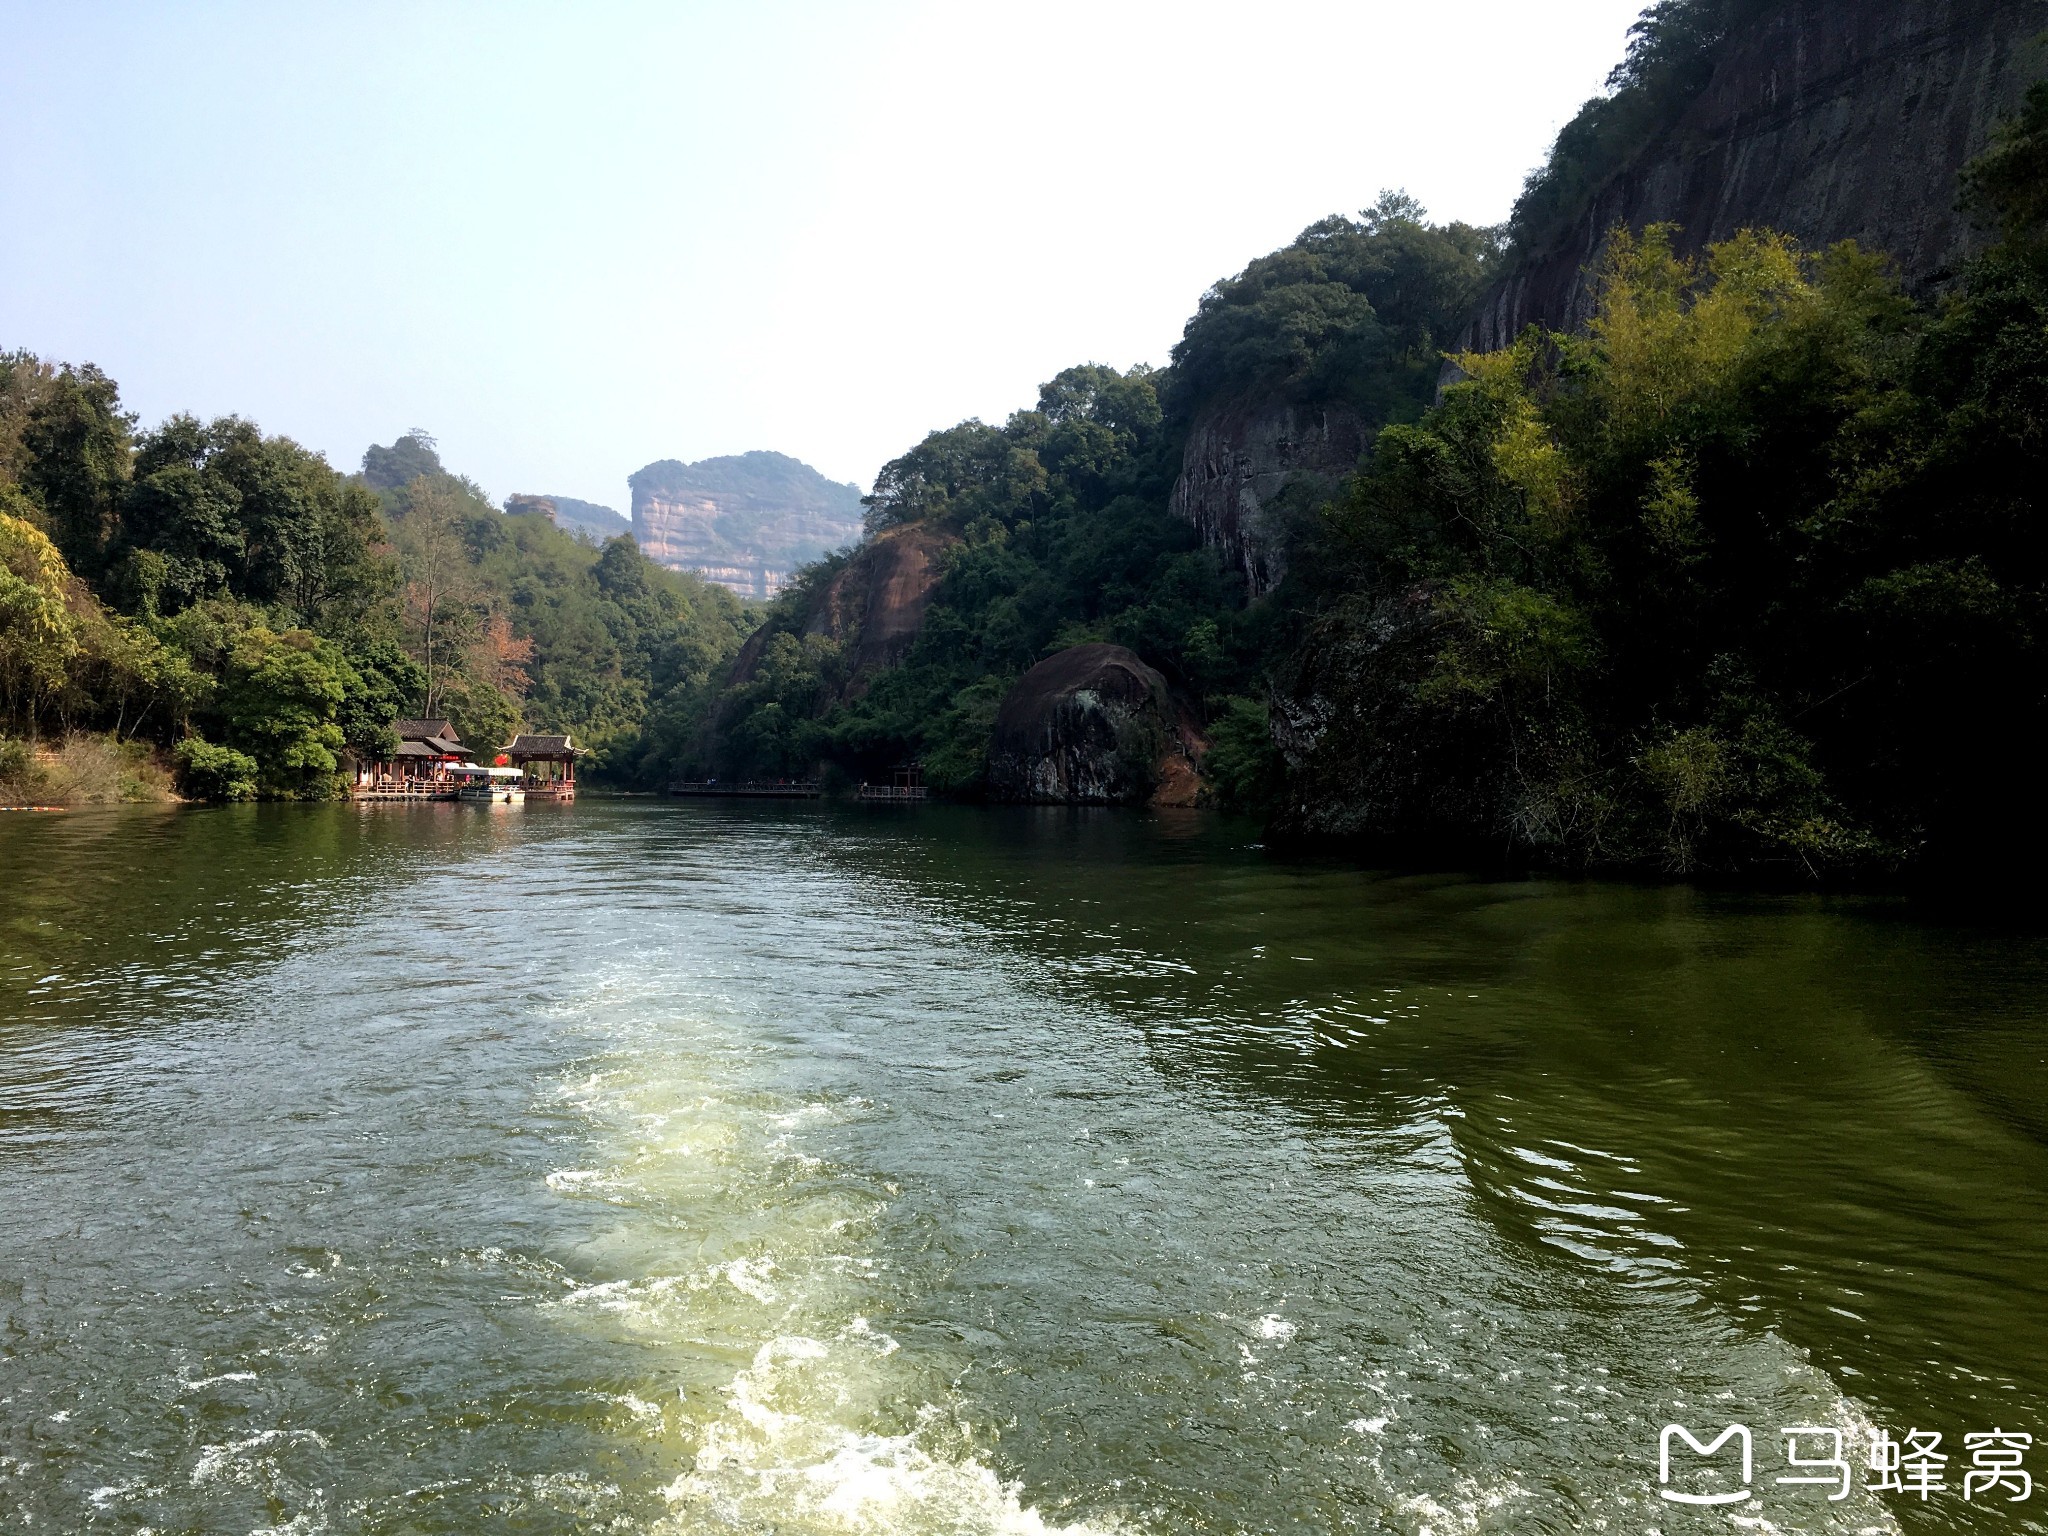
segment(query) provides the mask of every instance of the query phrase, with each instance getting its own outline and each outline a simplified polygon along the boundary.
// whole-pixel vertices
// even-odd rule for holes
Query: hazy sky
[[[147,424],[175,410],[246,415],[356,468],[365,445],[422,425],[492,495],[545,490],[626,507],[625,475],[647,462],[774,447],[859,483],[929,430],[974,415],[998,422],[1066,364],[1162,362],[1203,289],[1330,212],[1356,212],[1385,187],[1406,187],[1438,217],[1497,222],[1564,119],[1602,83],[1643,0],[1350,0],[1346,3],[839,4],[77,4],[0,0],[0,346],[104,366]]]

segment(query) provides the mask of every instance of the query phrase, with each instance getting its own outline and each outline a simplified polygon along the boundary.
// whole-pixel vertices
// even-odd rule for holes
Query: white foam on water
[[[136,1479],[120,1485],[106,1485],[88,1492],[87,1499],[94,1509],[103,1512],[107,1511],[115,1501],[149,1487],[146,1480]]]
[[[198,1390],[228,1382],[246,1382],[258,1380],[257,1373],[249,1371],[235,1371],[183,1382],[184,1390]]]
[[[852,1427],[839,1411],[854,1391],[863,1356],[876,1359],[894,1351],[897,1343],[857,1319],[836,1341],[789,1334],[767,1341],[726,1392],[727,1412],[708,1425],[693,1467],[665,1490],[674,1512],[664,1532],[676,1536],[703,1529],[706,1520],[737,1528],[823,1536],[900,1536],[932,1531],[955,1536],[1107,1536],[1118,1527],[1086,1523],[1056,1524],[1022,1502],[1020,1490],[975,1457],[933,1453],[926,1437],[946,1432],[948,1415],[939,1405],[924,1405],[910,1430],[894,1434]]]
[[[1448,1504],[1428,1495],[1412,1496],[1401,1505],[1401,1512],[1420,1522],[1415,1529],[1416,1536],[1466,1536],[1491,1529],[1506,1531],[1513,1529],[1512,1519],[1502,1513],[1518,1501],[1530,1497],[1527,1489],[1511,1479],[1486,1483],[1471,1477],[1459,1477],[1447,1494]]]
[[[778,1293],[768,1278],[776,1269],[775,1262],[770,1258],[756,1257],[735,1259],[720,1267],[720,1272],[727,1283],[734,1289],[760,1302],[770,1303],[778,1300]]]
[[[328,1443],[324,1437],[311,1430],[290,1430],[270,1429],[238,1441],[219,1443],[202,1447],[190,1478],[192,1485],[199,1486],[212,1481],[243,1482],[262,1463],[269,1459],[267,1452],[273,1447],[303,1443],[324,1449]]]
[[[981,1456],[942,1382],[910,1361],[900,1341],[870,1320],[890,1273],[871,1246],[873,1229],[899,1192],[887,1179],[833,1164],[813,1140],[879,1110],[866,1099],[783,1092],[770,1076],[776,1064],[742,1025],[675,1015],[657,992],[607,988],[590,1023],[610,1047],[603,1061],[555,1089],[555,1103],[586,1119],[586,1155],[547,1176],[547,1187],[566,1199],[602,1194],[621,1209],[623,1226],[591,1255],[595,1265],[616,1254],[614,1271],[567,1279],[562,1295],[542,1304],[568,1326],[626,1330],[666,1356],[682,1387],[621,1392],[621,1431],[674,1442],[683,1460],[665,1491],[669,1513],[658,1529],[673,1536],[713,1529],[795,1536],[1104,1536],[1123,1527],[1057,1523],[1039,1512]],[[686,1261],[670,1273],[649,1272],[648,1255],[668,1252]]]

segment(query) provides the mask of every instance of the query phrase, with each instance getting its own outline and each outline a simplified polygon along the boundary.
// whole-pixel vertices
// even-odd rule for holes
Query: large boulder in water
[[[1176,706],[1163,676],[1124,647],[1092,642],[1065,649],[1030,669],[1007,694],[997,714],[988,767],[989,790],[996,799],[1045,804],[1118,804],[1193,805],[1200,788],[1197,767],[1204,745],[1187,714]]]

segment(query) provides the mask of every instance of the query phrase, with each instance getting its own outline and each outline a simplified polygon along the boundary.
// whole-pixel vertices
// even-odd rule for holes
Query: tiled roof
[[[401,719],[392,722],[392,730],[403,740],[426,740],[430,738],[442,738],[459,744],[459,740],[453,732],[451,722],[445,719]]]
[[[503,749],[507,755],[514,758],[557,757],[577,755],[580,750],[574,747],[569,734],[542,734],[520,733]]]

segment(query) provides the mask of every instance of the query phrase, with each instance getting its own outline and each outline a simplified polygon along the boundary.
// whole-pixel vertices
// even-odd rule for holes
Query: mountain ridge
[[[859,485],[833,481],[799,459],[770,449],[687,462],[671,459],[654,461],[630,475],[632,533],[645,554],[673,569],[692,570],[742,596],[762,600],[774,597],[796,569],[859,539],[862,531],[862,495]]]

